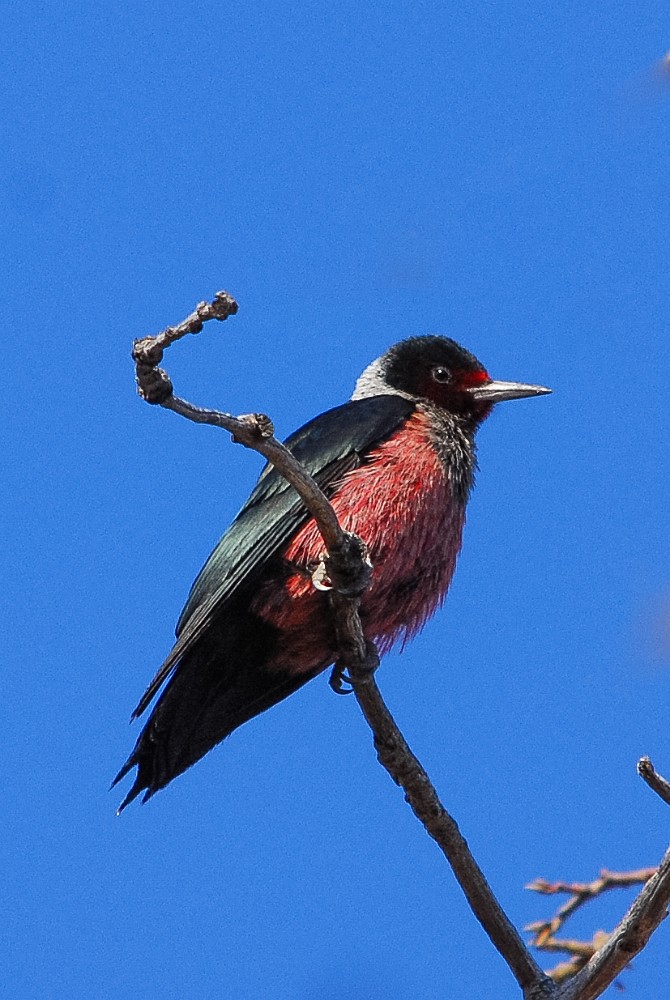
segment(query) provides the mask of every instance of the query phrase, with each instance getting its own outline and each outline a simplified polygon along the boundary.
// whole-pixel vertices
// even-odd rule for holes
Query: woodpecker
[[[349,401],[314,418],[286,440],[286,445],[326,492],[344,530],[358,533],[367,544],[374,569],[371,582],[359,605],[365,637],[375,642],[382,653],[414,636],[444,600],[454,572],[476,466],[475,432],[498,402],[550,393],[542,386],[493,380],[477,358],[450,338],[432,335],[408,338],[394,345],[362,372]],[[335,662],[338,654],[327,593],[315,587],[311,576],[324,550],[318,528],[292,487],[268,464],[243,508],[209,557],[193,585],[176,627],[177,641],[141,699],[131,718],[138,718],[161,692],[132,752],[114,780],[114,785],[136,766],[135,782],[120,806],[119,812],[142,792],[145,801],[198,760],[239,726],[288,696]]]

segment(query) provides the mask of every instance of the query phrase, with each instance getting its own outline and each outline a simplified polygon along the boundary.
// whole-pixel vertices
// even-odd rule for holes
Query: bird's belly
[[[361,618],[366,635],[378,642],[382,652],[417,633],[444,598],[452,577],[461,543],[465,507],[452,494],[448,472],[431,445],[425,417],[417,412],[399,434],[385,442],[369,456],[365,464],[346,475],[331,501],[343,527],[360,535],[367,544],[374,568],[372,581],[361,602]],[[254,602],[254,612],[278,628],[281,638],[273,661],[277,669],[303,672],[325,667],[337,657],[328,595],[315,589],[310,574],[325,549],[314,521],[308,521],[282,554],[286,573],[282,584],[263,587]]]

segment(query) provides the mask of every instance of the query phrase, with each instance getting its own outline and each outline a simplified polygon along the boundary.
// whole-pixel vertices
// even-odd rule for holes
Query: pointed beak
[[[491,381],[481,385],[473,386],[467,390],[477,401],[496,403],[503,401],[548,394],[553,391],[549,388],[541,386],[507,381]]]

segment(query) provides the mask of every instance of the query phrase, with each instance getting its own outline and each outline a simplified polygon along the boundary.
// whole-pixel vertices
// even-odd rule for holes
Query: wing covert
[[[196,642],[215,614],[238,588],[251,578],[254,572],[285,546],[298,528],[310,517],[298,495],[275,468],[267,464],[248,500],[208,558],[192,587],[176,627],[177,641],[143,696],[134,713],[134,717],[142,713],[185,652]],[[389,394],[355,400],[325,412],[306,424],[286,440],[286,445],[328,495],[347,472],[361,464],[361,455],[389,436],[414,411],[415,403],[403,397]]]
[[[216,593],[219,604],[260,564],[289,541],[293,533],[309,516],[300,498],[276,469],[268,463],[263,470],[253,491],[228,530],[214,549],[194,583],[177,625],[177,636],[181,634],[191,616],[207,596]],[[360,464],[360,455],[391,434],[413,411],[415,403],[397,395],[385,395],[347,402],[316,417],[290,436],[285,443],[326,493],[349,471]]]

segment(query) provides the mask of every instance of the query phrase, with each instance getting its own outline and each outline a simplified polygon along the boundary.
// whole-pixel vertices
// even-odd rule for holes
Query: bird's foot
[[[372,677],[380,664],[379,656],[375,645],[371,642],[367,642],[365,655],[364,659],[349,667],[341,663],[336,663],[331,672],[329,684],[335,693],[343,695],[352,693],[355,683],[364,683]]]

